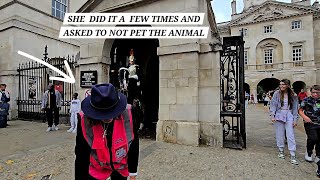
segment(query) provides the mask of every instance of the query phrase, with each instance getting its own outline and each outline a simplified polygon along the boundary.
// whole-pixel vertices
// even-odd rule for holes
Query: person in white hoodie
[[[76,133],[77,131],[78,118],[78,114],[81,110],[81,103],[79,99],[78,98],[78,93],[74,93],[73,96],[73,100],[71,101],[70,112],[71,113],[70,120],[71,128],[66,132],[69,132]]]

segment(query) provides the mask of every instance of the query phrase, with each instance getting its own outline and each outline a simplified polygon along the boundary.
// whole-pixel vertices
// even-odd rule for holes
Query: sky
[[[231,20],[231,1],[233,0],[213,0],[212,4],[214,13],[215,13],[216,21],[217,23],[222,22],[228,21]],[[242,11],[243,7],[243,0],[235,0],[237,1],[236,6],[237,4],[237,13],[239,13]],[[291,0],[278,0],[276,1],[285,2],[291,2]],[[311,0],[311,4],[312,3],[316,0]]]

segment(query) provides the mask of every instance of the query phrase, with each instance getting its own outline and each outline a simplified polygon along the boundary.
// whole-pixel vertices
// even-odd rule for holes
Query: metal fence
[[[39,120],[46,121],[45,117],[45,112],[41,110],[41,103],[43,95],[46,90],[49,83],[53,83],[56,90],[60,91],[62,98],[62,106],[60,112],[59,111],[60,117],[69,116],[70,103],[72,99],[72,95],[74,91],[74,84],[62,82],[63,81],[53,81],[49,80],[49,76],[54,76],[61,77],[61,75],[55,72],[43,65],[34,61],[30,61],[25,63],[19,64],[18,70],[19,80],[19,91],[17,103],[18,107],[18,118],[28,120]],[[64,64],[65,59],[69,64],[70,68],[74,73],[76,59],[75,56],[60,57],[54,58],[48,58],[47,47],[46,45],[43,61],[47,62],[66,74],[68,74]]]

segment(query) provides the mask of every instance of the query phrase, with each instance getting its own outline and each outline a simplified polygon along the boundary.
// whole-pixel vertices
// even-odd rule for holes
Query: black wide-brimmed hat
[[[91,95],[87,97],[82,101],[81,106],[83,113],[88,117],[95,120],[107,120],[112,119],[119,116],[126,108],[127,104],[127,100],[126,96],[121,93],[118,92],[112,84],[108,83],[104,84],[98,84],[93,86],[91,90]]]

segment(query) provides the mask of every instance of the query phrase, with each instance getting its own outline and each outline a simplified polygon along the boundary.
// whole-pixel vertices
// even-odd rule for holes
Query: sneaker
[[[299,164],[297,159],[296,156],[291,156],[291,161],[292,165],[298,165]]]
[[[48,127],[46,131],[47,132],[52,131],[52,127]]]
[[[73,133],[77,133],[77,129],[75,129],[71,132]]]
[[[278,156],[278,158],[283,159],[285,159],[284,151],[279,151]]]
[[[313,160],[312,156],[313,155],[309,156],[308,152],[305,152],[305,160],[308,162],[312,162]]]
[[[74,129],[73,128],[69,128],[71,129],[67,130],[67,132],[73,132]]]
[[[56,131],[60,130],[59,129],[57,125],[54,125],[52,129]]]
[[[316,172],[317,177],[319,177],[320,179],[320,172],[319,168]]]

